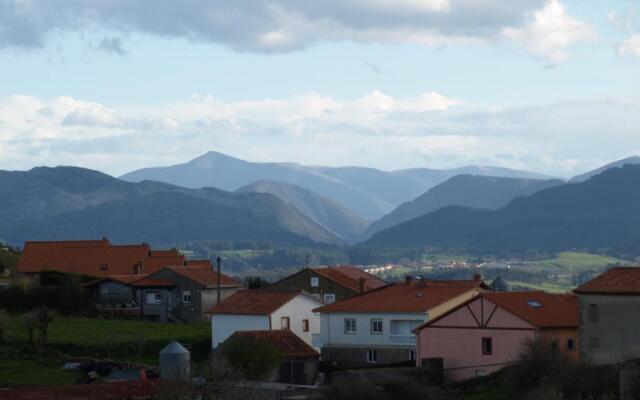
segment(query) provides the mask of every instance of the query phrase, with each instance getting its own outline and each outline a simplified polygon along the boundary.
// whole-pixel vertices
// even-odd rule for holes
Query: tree
[[[40,335],[40,342],[43,349],[46,347],[48,340],[48,330],[50,323],[54,320],[53,314],[47,307],[43,307],[36,311],[35,316],[36,324],[35,326],[38,331]]]
[[[22,323],[25,328],[27,331],[28,339],[31,344],[35,343],[34,342],[34,332],[36,328],[37,322],[37,318],[35,312],[29,312],[22,317]]]
[[[220,353],[232,368],[242,373],[246,379],[253,380],[264,380],[271,376],[282,364],[283,360],[283,355],[273,344],[267,341],[245,336],[234,334],[220,346]]]

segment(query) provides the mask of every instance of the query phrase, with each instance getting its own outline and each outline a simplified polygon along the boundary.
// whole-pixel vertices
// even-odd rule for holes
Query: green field
[[[49,344],[51,348],[74,356],[85,356],[97,358],[111,358],[116,360],[152,364],[157,364],[158,353],[170,340],[177,340],[192,348],[192,358],[197,359],[206,358],[210,344],[210,325],[206,322],[194,324],[181,324],[142,322],[134,320],[116,319],[96,319],[84,318],[56,317],[49,327]],[[28,346],[28,338],[27,331],[22,325],[20,316],[10,316],[7,335],[7,342]],[[137,355],[139,348],[141,356]]]
[[[0,385],[9,385],[13,386],[28,385],[60,385],[73,384],[81,375],[78,371],[63,370],[61,366],[65,363],[32,358],[10,359],[0,357]]]
[[[550,259],[527,261],[515,268],[524,268],[535,271],[540,270],[547,271],[553,273],[578,273],[584,271],[601,270],[610,265],[625,264],[624,261],[611,257],[579,252],[563,252]]]

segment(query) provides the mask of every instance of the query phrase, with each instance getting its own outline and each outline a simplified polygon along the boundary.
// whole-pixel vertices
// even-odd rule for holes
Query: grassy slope
[[[207,322],[187,325],[166,323],[166,324],[117,319],[100,319],[57,317],[52,323],[49,330],[49,343],[51,347],[76,356],[87,356],[97,358],[105,358],[109,356],[120,361],[141,362],[148,364],[157,364],[158,353],[170,340],[177,340],[186,345],[192,347],[192,358],[201,359],[207,356],[210,340],[210,326]],[[27,344],[27,331],[21,326],[20,316],[12,316],[10,321],[7,337],[10,342]],[[139,360],[134,350],[134,343],[140,338],[145,338],[144,355]]]
[[[611,264],[618,264],[623,262],[615,258],[587,253],[575,252],[561,252],[556,257],[549,259],[536,261],[532,261],[526,264],[526,268],[530,269],[543,270],[555,273],[578,273],[587,270],[600,270]]]

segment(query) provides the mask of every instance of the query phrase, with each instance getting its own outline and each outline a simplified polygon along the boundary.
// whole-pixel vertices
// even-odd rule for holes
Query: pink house
[[[417,336],[417,365],[421,366],[426,359],[442,359],[444,378],[446,382],[461,380],[492,373],[516,361],[526,339],[544,338],[560,350],[565,352],[574,360],[578,360],[578,308],[576,299],[573,295],[553,294],[542,292],[496,292],[492,293],[481,293],[438,317],[429,321],[415,329]]]

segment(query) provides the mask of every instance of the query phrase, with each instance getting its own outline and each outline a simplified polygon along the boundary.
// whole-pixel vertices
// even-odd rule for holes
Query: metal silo
[[[160,373],[162,379],[171,380],[190,380],[190,352],[177,341],[172,341],[159,353]]]

